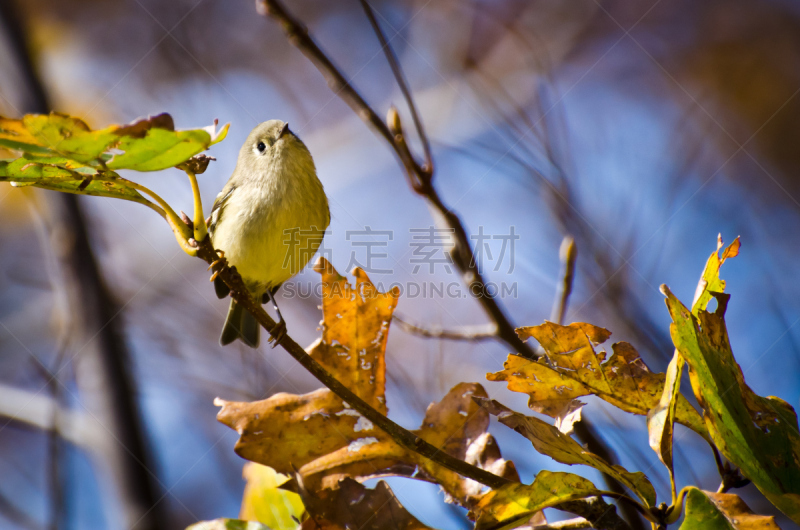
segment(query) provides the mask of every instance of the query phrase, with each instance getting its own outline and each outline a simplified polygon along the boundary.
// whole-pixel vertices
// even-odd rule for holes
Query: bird
[[[281,285],[302,270],[318,250],[330,222],[330,212],[327,196],[317,175],[313,159],[306,145],[289,128],[288,124],[280,120],[270,120],[257,125],[250,133],[240,150],[234,171],[212,206],[208,228],[212,244],[241,277],[250,294],[263,304],[271,299],[279,317],[280,335],[285,334],[285,322],[273,297]],[[220,338],[220,344],[225,346],[238,339],[250,347],[257,348],[260,342],[260,326],[253,315],[232,298]],[[230,290],[218,276],[215,280],[215,292],[222,299],[229,294]]]

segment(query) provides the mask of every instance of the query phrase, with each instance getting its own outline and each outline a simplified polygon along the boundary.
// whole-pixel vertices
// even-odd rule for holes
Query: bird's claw
[[[208,270],[215,270],[210,279],[213,282],[219,275],[228,265],[227,259],[225,258],[224,251],[220,250],[215,251],[219,258],[211,263],[207,269]]]
[[[273,349],[284,339],[287,334],[287,327],[285,322],[282,318],[277,324],[276,328],[272,331],[268,342],[272,344]]]

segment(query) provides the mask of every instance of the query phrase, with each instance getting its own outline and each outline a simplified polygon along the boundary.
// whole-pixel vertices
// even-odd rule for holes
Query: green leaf
[[[755,515],[738,495],[715,493],[700,490],[693,487],[688,489],[686,500],[686,512],[680,530],[780,530],[773,517]]]
[[[533,515],[542,510],[562,503],[601,495],[600,491],[588,480],[575,474],[542,470],[531,485],[512,483],[485,494],[470,512],[470,517],[476,520],[476,530],[514,528],[526,523]]]
[[[676,350],[674,355],[668,366],[664,388],[661,398],[657,406],[649,411],[647,417],[647,423],[649,438],[649,445],[657,454],[662,463],[667,467],[670,478],[673,503],[676,497],[676,486],[674,474],[673,453],[673,438],[676,407],[680,393],[680,382],[684,360]]]
[[[13,161],[0,161],[0,182],[7,181],[16,186],[32,185],[38,187],[68,193],[124,199],[142,204],[152,208],[153,204],[138,192],[127,185],[125,180],[115,174],[100,176],[94,169],[83,166],[74,161],[56,157],[41,158],[29,155]]]
[[[707,261],[706,265],[697,288],[692,306],[692,313],[697,315],[700,310],[705,310],[714,293],[719,293],[724,292],[726,282],[720,278],[719,273],[722,264],[728,259],[738,255],[741,245],[739,236],[720,254],[723,243],[720,235],[718,236],[717,245],[717,250],[713,252]]]
[[[22,123],[37,141],[39,146],[43,146],[72,160],[85,163],[95,160],[118,139],[114,132],[117,127],[113,126],[97,131],[93,131],[80,119],[57,113],[52,113],[48,115],[27,115],[23,117]]]
[[[186,530],[271,530],[269,527],[257,522],[228,519],[217,519],[215,520],[207,521],[196,523],[186,528]]]
[[[684,361],[677,348],[668,366],[664,388],[658,404],[648,412],[647,419],[650,446],[656,452],[663,464],[667,467],[670,477],[673,501],[676,497],[676,486],[674,478],[673,449],[674,424],[680,392],[680,384]],[[729,258],[738,255],[740,244],[738,236],[720,255],[719,252],[723,244],[719,235],[717,249],[708,259],[697,288],[692,310],[695,315],[700,311],[706,309],[711,297],[710,292],[723,292],[725,287],[725,281],[720,279],[719,272],[722,264]],[[703,403],[702,396],[697,396],[699,403]],[[690,377],[695,378],[693,372]]]
[[[0,146],[22,152],[22,158],[9,161],[0,161],[0,181],[7,181],[16,186],[33,186],[63,192],[125,199],[145,205],[166,216],[173,227],[181,223],[172,209],[151,192],[143,189],[161,205],[156,206],[137,191],[137,186],[119,176],[113,169],[132,169],[140,171],[152,171],[177,166],[226,137],[228,129],[227,124],[217,133],[215,124],[203,129],[176,131],[170,114],[163,114],[140,120],[126,126],[112,125],[104,129],[93,131],[81,119],[57,113],[45,115],[27,115],[20,119],[0,118]]]
[[[673,321],[670,330],[674,344],[695,374],[692,385],[705,404],[705,421],[714,443],[726,458],[739,468],[769,500],[794,521],[800,524],[800,436],[796,412],[790,405],[779,398],[758,396],[745,383],[743,373],[733,356],[724,319],[729,295],[713,292],[719,306],[713,314],[700,309],[695,316],[663,285],[667,306]]]
[[[173,167],[184,162],[193,156],[205,150],[226,137],[228,129],[226,124],[217,134],[213,127],[210,131],[206,129],[175,131],[172,119],[167,113],[146,120],[142,120],[116,131],[120,138],[117,149],[124,152],[116,155],[107,165],[111,169],[130,169],[140,171],[154,171]]]
[[[641,472],[632,473],[620,466],[612,465],[599,456],[586,450],[571,437],[561,432],[554,426],[535,417],[530,417],[515,412],[494,400],[477,397],[472,398],[498,418],[500,422],[514,430],[531,441],[537,451],[561,463],[571,465],[577,464],[589,466],[613,477],[623,484],[649,507],[655,506],[656,500],[656,492],[647,477]]]
[[[100,167],[108,160],[107,167],[111,169],[132,169],[140,171],[154,171],[176,166],[225,138],[228,130],[227,124],[217,133],[215,125],[201,129],[176,131],[172,117],[168,114],[162,114],[137,121],[125,126],[113,125],[101,130],[92,130],[81,119],[58,113],[53,113],[46,115],[27,115],[19,120],[0,118],[0,146],[32,154],[43,155],[57,155],[75,162]]]

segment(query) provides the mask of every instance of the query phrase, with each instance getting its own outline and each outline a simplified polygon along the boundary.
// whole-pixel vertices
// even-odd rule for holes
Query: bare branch
[[[54,422],[54,411],[58,409],[58,432],[63,439],[80,447],[90,448],[97,436],[102,436],[97,431],[96,422],[92,421],[88,414],[60,407],[58,403],[49,396],[24,390],[8,385],[0,384],[0,416],[17,423],[46,431],[54,430],[56,426]]]
[[[471,341],[494,340],[498,339],[497,330],[495,324],[490,324],[471,326],[466,326],[449,330],[444,329],[438,326],[428,327],[428,328],[408,322],[397,315],[393,315],[393,319],[400,328],[407,333],[429,338],[453,340]]]
[[[570,236],[566,236],[562,242],[560,250],[560,257],[563,267],[562,281],[558,288],[557,295],[551,315],[551,321],[559,324],[563,324],[569,297],[571,293],[574,280],[577,251],[574,239]]]
[[[582,517],[572,519],[556,522],[541,526],[535,526],[533,530],[574,530],[592,528],[592,523],[583,517]]]
[[[370,4],[365,0],[360,0],[361,4],[370,23],[376,35],[380,42],[388,63],[399,86],[409,108],[415,128],[422,142],[425,159],[425,166],[419,167],[415,162],[415,169],[417,173],[428,175],[429,177],[433,175],[433,164],[430,143],[419,115],[406,79],[397,57],[375,17],[374,11]]]

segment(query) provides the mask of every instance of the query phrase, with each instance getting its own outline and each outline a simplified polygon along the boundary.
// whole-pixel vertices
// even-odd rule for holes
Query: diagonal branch
[[[433,163],[430,144],[406,79],[397,57],[393,49],[390,45],[378,22],[375,17],[374,11],[367,0],[360,0],[361,4],[370,23],[378,39],[395,78],[407,104],[415,127],[423,146],[425,161],[425,165],[421,166],[415,165],[415,169],[417,173],[431,175],[433,174]]]
[[[452,230],[454,243],[450,256],[472,296],[476,298],[497,328],[497,338],[519,354],[530,359],[536,359],[539,355],[535,350],[516,335],[515,328],[493,295],[489,290],[477,266],[477,261],[470,246],[468,235],[459,217],[445,205],[432,183],[433,173],[432,162],[421,166],[416,162],[407,145],[398,114],[394,107],[389,110],[387,123],[382,120],[308,34],[308,30],[302,22],[289,13],[279,0],[256,0],[256,6],[260,14],[271,17],[279,23],[292,43],[314,64],[327,81],[330,89],[352,108],[362,120],[373,128],[376,133],[386,141],[395,153],[404,169],[412,189],[426,200],[436,219]],[[391,56],[390,63],[401,90],[406,84],[392,51],[387,51],[387,57]],[[386,50],[390,46],[378,27],[373,23],[380,39]],[[418,132],[423,130],[420,122]]]
[[[283,334],[276,342],[319,381],[363,416],[383,430],[397,443],[408,450],[413,451],[448,469],[493,489],[500,488],[513,482],[454,457],[400,426],[374,408],[339,381],[287,334]],[[191,241],[196,247],[196,256],[208,263],[214,265],[215,273],[230,289],[230,296],[254,316],[260,325],[275,338],[280,327],[268,314],[260,304],[254,301],[246,288],[240,275],[234,272],[224,260],[220,260],[208,237],[201,242]],[[586,501],[572,501],[565,510],[590,520],[596,528],[603,530],[630,530],[623,520],[617,516],[613,506],[601,512],[597,510],[598,502],[603,503],[599,498]]]

